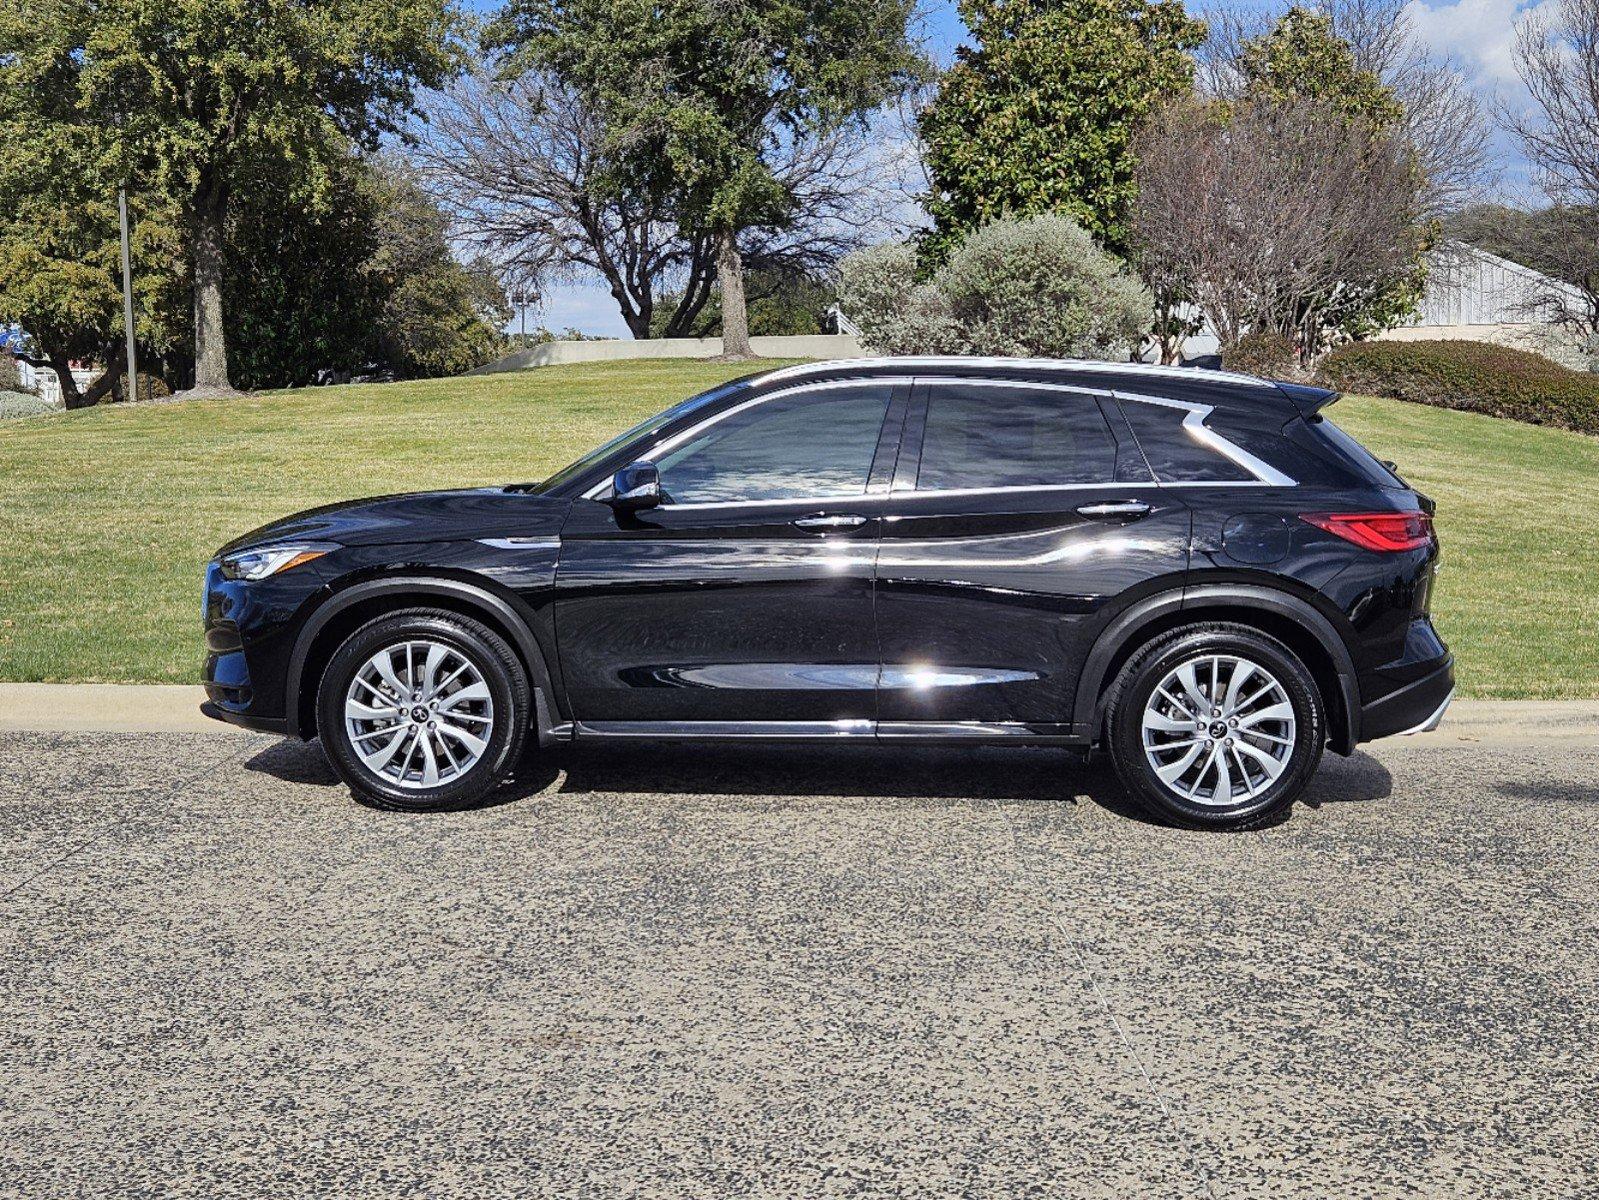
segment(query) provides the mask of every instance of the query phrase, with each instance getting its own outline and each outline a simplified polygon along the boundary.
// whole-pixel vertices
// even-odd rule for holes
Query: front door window
[[[873,458],[894,387],[890,384],[809,389],[760,402],[732,413],[656,457],[666,503],[683,504],[757,502],[860,497],[865,494]]]

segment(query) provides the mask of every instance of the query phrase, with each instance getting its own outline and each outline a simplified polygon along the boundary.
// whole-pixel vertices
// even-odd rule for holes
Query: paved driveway
[[[0,1191],[5,1196],[907,1196],[1592,1196],[1598,1167],[1599,748],[1385,748],[1327,764],[1291,822],[1254,835],[1204,836],[1153,827],[1127,815],[1109,773],[1052,752],[626,750],[531,765],[497,808],[421,819],[366,810],[333,783],[318,750],[251,735],[0,734]]]

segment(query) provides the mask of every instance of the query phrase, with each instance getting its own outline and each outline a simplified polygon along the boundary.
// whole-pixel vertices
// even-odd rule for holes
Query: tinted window
[[[1125,400],[1121,407],[1157,480],[1164,482],[1217,482],[1250,481],[1256,477],[1226,457],[1195,439],[1182,425],[1188,410],[1141,402]]]
[[[1355,439],[1325,416],[1319,415],[1311,419],[1310,426],[1362,480],[1381,488],[1405,487],[1404,482]]]
[[[920,490],[1031,486],[1111,482],[1115,476],[1115,444],[1094,397],[1050,388],[932,384],[917,485]]]
[[[657,460],[662,486],[671,503],[692,503],[836,497],[863,495],[893,388],[890,384],[804,391],[762,402],[724,418]]]

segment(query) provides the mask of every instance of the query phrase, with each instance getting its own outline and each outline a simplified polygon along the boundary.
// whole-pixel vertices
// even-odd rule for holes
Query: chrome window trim
[[[651,461],[721,421],[738,413],[767,402],[792,395],[845,388],[885,384],[891,387],[913,382],[912,376],[874,376],[869,378],[825,381],[803,384],[756,396],[716,414],[667,439],[652,446],[641,458]],[[803,504],[819,499],[830,501],[870,498],[863,483],[862,492],[817,498],[673,503],[660,506],[678,509],[756,505]],[[597,499],[611,484],[607,478],[581,494],[583,499]]]
[[[671,503],[660,507],[683,511],[865,503],[913,496],[950,497],[1041,492],[1123,489],[1294,487],[1298,482],[1208,427],[1205,422],[1215,407],[1140,393],[1030,380],[978,379],[955,376],[916,379],[912,376],[888,375],[802,384],[753,397],[649,448],[646,459],[665,453],[725,418],[771,400],[801,393],[880,383],[892,386],[920,382],[931,386],[948,385],[1029,388],[1068,392],[1092,397],[1111,396],[1119,400],[1185,411],[1182,426],[1193,439],[1252,474],[1254,479],[1237,481],[1105,482],[1069,484],[1016,485],[955,489],[898,489],[883,493],[857,493],[772,499]],[[1030,364],[1055,360],[967,359],[882,359],[857,361],[864,363],[904,363],[908,362]],[[584,499],[596,499],[611,485],[608,479],[583,492]],[[763,382],[799,368],[785,368],[764,378]],[[1167,368],[1191,376],[1190,368]]]
[[[956,367],[979,370],[1047,370],[1088,371],[1165,378],[1223,382],[1277,391],[1275,384],[1257,377],[1222,371],[1154,364],[1126,363],[1089,360],[943,356],[878,357],[823,361],[781,368],[761,377],[758,382],[763,383],[803,376],[828,370],[853,369],[903,368],[912,372],[929,367]]]

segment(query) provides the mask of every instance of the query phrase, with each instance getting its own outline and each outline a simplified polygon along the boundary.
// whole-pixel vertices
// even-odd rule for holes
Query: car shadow
[[[1154,823],[1119,784],[1108,759],[1099,754],[1086,764],[1079,752],[1041,747],[914,747],[866,745],[698,745],[662,743],[655,744],[572,747],[526,754],[509,779],[477,808],[498,807],[553,789],[562,795],[632,795],[910,799],[958,804],[975,801],[1091,804],[1131,821]],[[1315,810],[1326,804],[1379,800],[1392,794],[1392,777],[1382,763],[1359,751],[1350,758],[1327,755],[1300,803]],[[318,744],[285,740],[248,759],[244,767],[292,784],[343,787]]]

